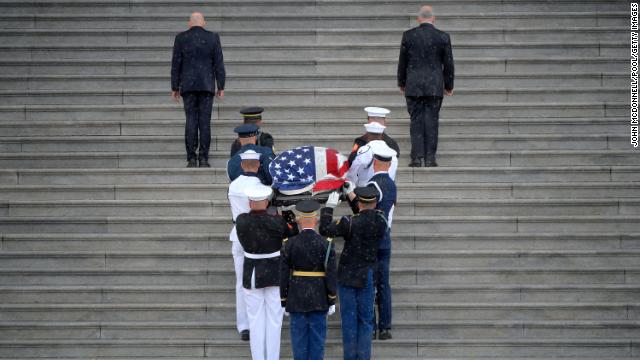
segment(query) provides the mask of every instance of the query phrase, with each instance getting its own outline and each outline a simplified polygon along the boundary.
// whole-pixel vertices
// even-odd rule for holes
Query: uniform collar
[[[374,175],[374,176],[380,174],[388,174],[388,171],[377,171],[379,172],[375,172]]]
[[[249,177],[258,177],[258,174],[254,172],[243,172],[242,176],[243,175]]]
[[[251,210],[250,213],[253,214],[266,214],[267,212],[267,210]]]
[[[313,228],[304,228],[300,231],[310,231],[315,232],[315,229]]]

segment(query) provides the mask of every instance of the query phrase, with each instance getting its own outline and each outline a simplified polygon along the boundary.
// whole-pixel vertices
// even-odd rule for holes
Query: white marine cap
[[[246,150],[246,151],[240,154],[241,159],[244,160],[259,160],[261,155],[261,154],[256,152],[253,150]]]
[[[393,157],[397,156],[397,152],[386,144],[383,140],[376,140],[369,142],[374,158],[378,159],[382,161],[391,161]]]
[[[385,126],[380,124],[380,123],[374,121],[363,125],[368,133],[380,134],[383,133],[386,128]]]
[[[385,117],[391,112],[388,109],[379,107],[365,107],[363,110],[367,112],[369,117]]]
[[[272,188],[268,186],[262,185],[257,185],[259,186],[249,188],[244,191],[245,195],[252,201],[260,201],[265,200],[270,198],[273,192]]]

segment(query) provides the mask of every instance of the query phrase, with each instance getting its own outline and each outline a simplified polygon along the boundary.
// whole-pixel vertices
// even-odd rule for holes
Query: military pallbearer
[[[290,315],[291,340],[294,360],[320,360],[324,358],[324,347],[327,329],[327,315],[331,315],[335,311],[336,291],[336,266],[335,253],[331,239],[327,239],[319,235],[315,230],[318,220],[318,210],[320,206],[315,200],[305,200],[297,203],[296,209],[299,213],[298,222],[300,233],[284,242],[281,253],[280,278],[280,292],[282,305]]]
[[[250,341],[253,360],[278,360],[280,355],[280,344],[283,310],[281,306],[279,285],[280,251],[283,239],[293,234],[284,219],[279,214],[271,214],[267,212],[270,198],[273,192],[271,187],[260,185],[248,188],[244,191],[250,202],[250,212],[241,214],[236,218],[236,227],[238,238],[244,250],[244,261],[242,281],[251,337]]]

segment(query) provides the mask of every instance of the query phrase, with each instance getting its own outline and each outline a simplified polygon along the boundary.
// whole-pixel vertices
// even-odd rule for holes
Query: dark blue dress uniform
[[[271,149],[253,144],[246,144],[237,153],[230,158],[227,164],[227,174],[230,181],[232,181],[244,173],[241,167],[241,159],[240,154],[248,150],[252,150],[263,155],[260,158],[260,168],[258,172],[258,177],[264,185],[271,185],[272,179],[269,170],[269,163],[273,160],[274,155]],[[255,136],[259,128],[257,125],[251,124],[247,124],[236,127],[234,130],[240,137],[248,137]]]
[[[336,297],[336,278],[337,272],[334,247],[331,240],[321,236],[312,229],[302,229],[299,234],[285,241],[281,251],[280,280],[280,290],[282,305],[290,315],[290,325],[293,356],[295,360],[323,359],[327,328],[326,317],[330,306],[335,305]],[[298,203],[296,209],[303,213],[302,216],[317,216],[318,202],[306,200]]]
[[[226,76],[219,34],[208,31],[201,27],[194,26],[176,36],[173,49],[171,76],[171,85],[172,91],[179,91],[183,99],[186,118],[185,131],[185,143],[187,154],[187,160],[193,161],[197,160],[196,151],[198,144],[198,131],[199,133],[199,158],[201,162],[207,163],[211,138],[210,125],[214,94],[216,89],[216,81],[218,90],[224,90]]]
[[[388,222],[388,227],[379,245],[378,254],[378,270],[376,276],[376,292],[378,308],[378,331],[387,331],[389,337],[388,331],[392,326],[392,298],[389,277],[389,273],[391,249],[391,227],[393,211],[397,198],[397,188],[395,183],[390,177],[387,172],[379,172],[374,174],[369,183],[369,186],[373,186],[378,190],[379,194],[376,208],[383,212]]]
[[[264,112],[264,108],[260,107],[249,107],[243,108],[240,112],[243,116],[244,122],[245,124],[250,123],[256,124],[262,120],[262,113]],[[266,147],[271,149],[275,155],[274,140],[271,134],[263,131],[259,131],[257,138],[256,145]],[[235,139],[231,147],[230,152],[230,156],[234,155],[240,150],[241,146],[239,140]]]
[[[379,210],[364,210],[352,216],[345,216],[333,222],[333,208],[323,208],[321,214],[320,233],[327,236],[339,236],[344,238],[345,242],[340,258],[338,269],[338,284],[342,325],[343,347],[344,359],[370,359],[372,334],[374,327],[374,284],[373,279],[375,270],[377,266],[377,253],[379,244],[387,229],[387,223],[383,213]],[[377,193],[373,187],[362,187],[355,190],[360,201],[375,202]]]

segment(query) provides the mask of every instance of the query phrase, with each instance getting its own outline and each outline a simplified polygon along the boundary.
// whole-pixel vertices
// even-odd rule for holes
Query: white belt
[[[253,259],[263,259],[274,258],[280,256],[280,251],[276,251],[276,252],[268,254],[253,254],[245,252],[244,251],[244,255],[246,258]]]

